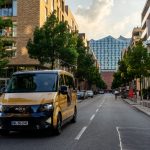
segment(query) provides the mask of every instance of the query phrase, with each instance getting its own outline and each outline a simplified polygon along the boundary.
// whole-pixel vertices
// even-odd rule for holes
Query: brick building
[[[0,73],[0,77],[8,77],[15,71],[28,69],[29,70],[41,68],[38,61],[33,59],[30,59],[28,54],[28,50],[26,48],[27,42],[33,35],[34,30],[36,26],[37,26],[41,27],[44,23],[46,20],[47,16],[51,14],[53,10],[56,10],[56,14],[60,22],[61,21],[67,21],[72,31],[78,30],[78,26],[73,15],[72,14],[68,6],[65,6],[65,1],[63,0],[7,0],[5,4],[0,7],[0,15],[3,19],[7,18],[11,18],[13,22],[13,26],[11,30],[11,34],[7,34],[7,38],[11,38],[14,42],[12,45],[5,49],[8,51],[12,54],[10,60],[7,70]],[[0,34],[2,35],[6,34],[7,31],[1,31]]]

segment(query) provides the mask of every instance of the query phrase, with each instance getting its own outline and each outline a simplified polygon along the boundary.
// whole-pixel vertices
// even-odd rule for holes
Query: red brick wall
[[[102,73],[102,78],[106,84],[107,85],[107,89],[110,90],[111,88],[112,83],[113,79],[113,76],[114,72],[102,72],[101,75]]]

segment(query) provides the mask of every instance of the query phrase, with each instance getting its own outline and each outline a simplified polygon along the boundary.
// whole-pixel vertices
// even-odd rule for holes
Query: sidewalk
[[[140,111],[144,113],[149,116],[150,116],[150,101],[142,100],[143,101],[139,100],[137,100],[131,99],[133,100],[127,99],[123,99],[124,101],[133,106]]]

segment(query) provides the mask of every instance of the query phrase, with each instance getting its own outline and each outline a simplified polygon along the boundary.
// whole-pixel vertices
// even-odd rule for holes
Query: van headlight
[[[40,111],[40,112],[47,111],[52,111],[53,109],[53,105],[51,104],[43,104],[42,106],[41,104]]]

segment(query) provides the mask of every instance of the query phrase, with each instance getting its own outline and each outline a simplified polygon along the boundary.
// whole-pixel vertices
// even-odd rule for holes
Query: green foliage
[[[128,54],[127,60],[128,68],[128,72],[134,74],[134,77],[137,78],[141,78],[141,76],[148,76],[149,74],[149,72],[148,72],[150,69],[150,57],[149,57],[147,49],[142,45],[142,42],[138,42],[140,43],[135,47],[132,48],[130,54],[129,56]]]
[[[119,67],[117,73],[114,74],[114,78],[112,86],[112,88],[116,88],[122,85],[126,85],[126,83],[130,83],[128,82],[134,79],[140,78],[140,82],[143,76],[149,76],[150,74],[150,56],[149,56],[147,48],[144,47],[141,41],[134,47],[133,48],[129,48],[127,53],[122,60],[118,63]]]
[[[106,87],[105,83],[104,82],[101,77],[101,73],[100,75],[98,68],[96,68],[94,64],[94,60],[91,53],[90,55],[87,51],[87,49],[84,44],[83,40],[79,37],[78,36],[77,45],[77,51],[79,55],[78,58],[77,62],[77,66],[76,77],[80,80],[87,80],[90,86],[93,84],[95,84],[97,87],[102,88]]]
[[[12,43],[13,41],[6,38],[4,37],[6,36],[0,36],[0,70],[4,68],[8,63],[8,61],[7,57],[9,56],[7,52],[5,51],[5,47],[8,46],[12,45]],[[3,20],[0,16],[0,29],[4,29],[10,27],[12,27],[12,21],[9,19]],[[2,4],[1,2],[0,4]]]
[[[51,64],[51,70],[52,68],[53,70],[55,61],[58,59],[63,60],[60,62],[64,62],[66,63],[61,63],[63,66],[76,65],[76,62],[78,54],[77,55],[76,48],[76,36],[74,33],[70,33],[68,26],[66,22],[59,22],[57,18],[56,19],[55,11],[54,11],[51,16],[48,17],[46,22],[45,23],[41,28],[37,27],[34,32],[33,39],[28,41],[27,47],[29,52],[29,55],[31,58],[38,59],[41,64],[43,65],[47,63]]]
[[[112,84],[112,87],[110,88],[114,89],[120,87],[122,85],[122,81],[121,72],[120,71],[116,71],[118,72],[114,73],[113,77],[114,77]]]
[[[4,5],[6,1],[7,0],[0,0],[0,6]]]

